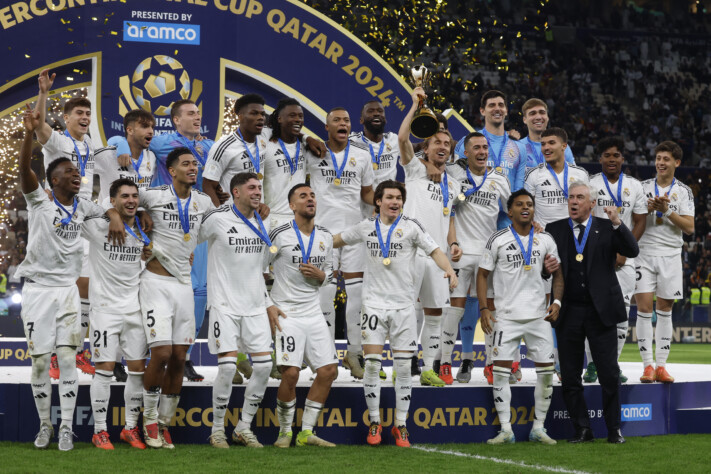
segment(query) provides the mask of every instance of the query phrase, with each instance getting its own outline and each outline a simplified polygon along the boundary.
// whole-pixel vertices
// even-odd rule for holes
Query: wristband
[[[460,245],[457,241],[455,241],[451,243],[450,242],[449,247],[450,247],[454,245],[458,245],[456,246],[460,247]]]
[[[560,307],[558,308],[562,307],[561,301],[557,299],[555,299],[552,304],[556,304]]]
[[[489,310],[489,308],[487,307],[480,307],[479,310],[480,312],[484,310]]]
[[[664,212],[663,216],[668,218],[673,212],[674,211],[670,208],[668,208],[666,212]]]

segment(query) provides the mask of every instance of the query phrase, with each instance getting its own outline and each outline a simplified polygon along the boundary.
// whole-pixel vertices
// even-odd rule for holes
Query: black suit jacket
[[[590,216],[590,223],[591,227],[586,245],[587,274],[590,294],[596,311],[605,326],[611,326],[625,321],[627,317],[622,292],[615,273],[615,262],[617,253],[629,258],[635,258],[639,253],[639,247],[635,238],[629,229],[623,223],[615,230],[609,220]],[[556,243],[561,261],[561,265],[566,285],[568,280],[568,270],[574,256],[568,251],[574,235],[567,218],[547,224],[545,230],[552,235]],[[564,295],[560,315],[554,326],[560,324],[567,315],[566,310],[566,300]]]

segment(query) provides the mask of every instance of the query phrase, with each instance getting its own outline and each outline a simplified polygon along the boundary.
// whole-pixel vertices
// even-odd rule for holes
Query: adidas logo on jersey
[[[62,397],[67,398],[77,397],[74,391],[71,391],[63,395],[62,396]]]
[[[165,205],[164,204],[164,209],[173,210],[175,210],[175,207],[173,203],[169,203]]]
[[[300,252],[301,251],[301,247],[300,244],[296,244],[293,248],[292,251],[296,251]]]
[[[370,237],[377,237],[377,231],[373,231],[369,234],[367,235]]]
[[[418,346],[416,345],[418,344],[414,341],[412,341],[409,345],[409,346],[414,347]]]
[[[508,251],[515,251],[516,249],[516,245],[513,243],[512,243],[505,249]]]
[[[542,186],[550,186],[551,184],[552,183],[548,180],[545,180],[542,184]]]
[[[318,167],[325,168],[323,167],[327,167],[330,165],[324,160],[323,160],[319,162]]]
[[[597,193],[601,196],[605,196],[605,192],[603,190],[599,190],[599,193]]]
[[[365,398],[377,398],[377,395],[374,393],[369,393],[365,395]]]
[[[681,296],[681,295],[680,291],[677,291],[674,296]]]
[[[503,399],[500,397],[496,397],[494,401],[496,402],[494,403],[503,403]]]
[[[407,395],[403,397],[400,399],[403,401],[410,401],[411,399],[411,395]]]
[[[238,234],[238,231],[235,226],[233,226],[226,232],[229,234]]]

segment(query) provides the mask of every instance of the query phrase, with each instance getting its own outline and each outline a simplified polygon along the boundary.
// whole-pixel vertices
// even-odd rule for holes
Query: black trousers
[[[602,406],[608,432],[619,429],[621,412],[619,394],[619,368],[617,360],[617,341],[616,326],[608,327],[604,326],[594,307],[563,302],[567,306],[564,318],[556,329],[561,373],[563,396],[570,418],[576,430],[591,427],[581,376],[584,359],[585,339],[587,338],[595,365],[597,369],[599,382],[602,389]]]

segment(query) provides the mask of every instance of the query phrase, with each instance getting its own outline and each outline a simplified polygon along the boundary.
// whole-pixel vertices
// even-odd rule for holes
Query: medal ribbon
[[[259,230],[240,212],[233,203],[232,208],[235,214],[269,247],[271,247],[272,243],[266,230],[260,215],[255,211],[254,216],[260,228]]]
[[[444,170],[442,179],[439,183],[443,198],[443,208],[448,208],[449,197],[447,172],[445,171]]]
[[[244,139],[239,128],[237,130],[238,135],[244,146],[247,152],[251,162],[254,168],[256,173],[260,173],[260,154],[258,141],[257,137],[255,139],[256,160],[247,143]]]
[[[402,215],[400,213],[392,224],[388,232],[386,241],[387,242],[383,243],[382,235],[380,227],[380,214],[377,214],[375,221],[375,226],[378,239],[381,251],[383,258],[388,258],[390,247],[391,238],[394,230],[396,227]]]
[[[143,157],[143,151],[141,151],[141,153],[137,162],[133,160],[132,156],[131,158],[131,162],[134,169],[138,176],[139,182],[142,178],[140,174],[140,167],[142,163]]]
[[[659,192],[656,177],[655,179],[654,186],[655,192],[655,196],[659,197]],[[675,178],[673,178],[673,180],[670,186],[668,191],[664,195],[668,197],[668,196],[675,183]],[[659,211],[656,212],[656,217],[658,218],[662,218],[663,214]]]
[[[348,142],[345,149],[344,157],[343,161],[339,167],[337,163],[335,155],[331,149],[328,149],[331,157],[333,166],[336,173],[336,178],[340,179],[344,169],[345,165],[348,160],[350,142]]]
[[[532,225],[529,234],[528,248],[525,250],[523,244],[518,234],[512,224],[509,227],[521,251],[524,261],[525,266],[531,266],[532,249],[534,237],[534,229]]]
[[[171,185],[177,200],[177,207],[180,221],[184,234],[189,234],[190,230],[189,208],[192,196],[192,193],[190,193],[183,211],[183,208],[181,204],[181,200],[174,186],[175,185]]]
[[[176,133],[182,143],[188,148],[198,161],[202,167],[204,167],[207,159],[207,150],[204,156],[201,155],[189,140],[178,132]]]
[[[82,157],[81,153],[80,153],[76,142],[67,130],[65,130],[64,135],[71,139],[77,156],[77,161],[79,164],[80,170],[80,174],[83,178],[85,175],[86,163],[88,162],[90,150],[85,138],[84,142],[83,142],[86,148],[86,156]]]
[[[550,173],[555,181],[563,192],[567,200],[568,196],[568,165],[566,161],[564,164],[564,174],[563,178],[564,184],[562,187],[559,181],[557,175],[549,163],[546,165]]]
[[[574,226],[573,220],[570,218],[568,218],[570,227],[573,232],[574,243],[576,248],[577,253],[582,255],[587,241],[590,230],[592,226],[592,219],[589,220],[584,232],[582,241],[579,243],[575,237],[574,230]]]
[[[73,199],[73,207],[71,213],[57,200],[53,191],[52,196],[56,205],[68,216],[60,220],[60,225],[63,226],[71,222],[73,216],[78,206],[78,200],[75,196]]]
[[[487,178],[488,174],[488,169],[486,169],[484,174],[483,179],[479,186],[477,186],[472,175],[471,174],[469,169],[467,166],[466,171],[468,180],[472,183],[473,187],[463,193],[467,198],[478,191],[484,184]]]
[[[315,236],[315,226],[310,235],[308,249],[305,253],[305,249],[301,233],[298,227],[295,220],[292,220],[292,226],[296,233],[300,247],[302,256],[302,263],[309,263],[309,260]]]
[[[130,227],[124,222],[125,229],[130,235],[138,240],[143,242],[146,247],[152,242],[143,231],[140,225],[139,219],[135,215],[135,223],[138,230],[141,236],[140,238],[136,235]]]
[[[364,136],[362,136],[362,141],[367,144],[368,144],[370,151],[371,158],[373,163],[379,166],[380,161],[380,157],[381,157],[384,149],[385,143],[385,139],[383,138],[379,147],[378,153],[376,157],[373,147],[371,143],[367,141],[366,140]]]
[[[527,151],[528,151],[532,152],[537,164],[541,164],[545,162],[541,152],[537,150],[537,149],[534,143],[530,138],[531,137],[527,137],[528,144],[527,147]]]
[[[493,147],[492,147],[489,133],[486,129],[482,129],[482,133],[485,137],[492,155],[494,156],[494,168],[499,167],[508,141],[508,136],[505,132],[504,136],[504,140],[502,145],[500,148],[498,153],[494,153]]]
[[[609,181],[604,173],[602,173],[602,177],[608,192],[610,195],[615,205],[619,208],[623,207],[622,198],[622,188],[623,174],[621,172],[618,180],[617,191],[617,196],[614,196],[612,191],[609,185]]]
[[[300,154],[300,142],[298,139],[297,141],[295,159],[292,160],[289,154],[283,141],[279,137],[278,141],[280,146],[287,161],[289,165],[290,173],[293,176],[296,171],[297,171]]]

